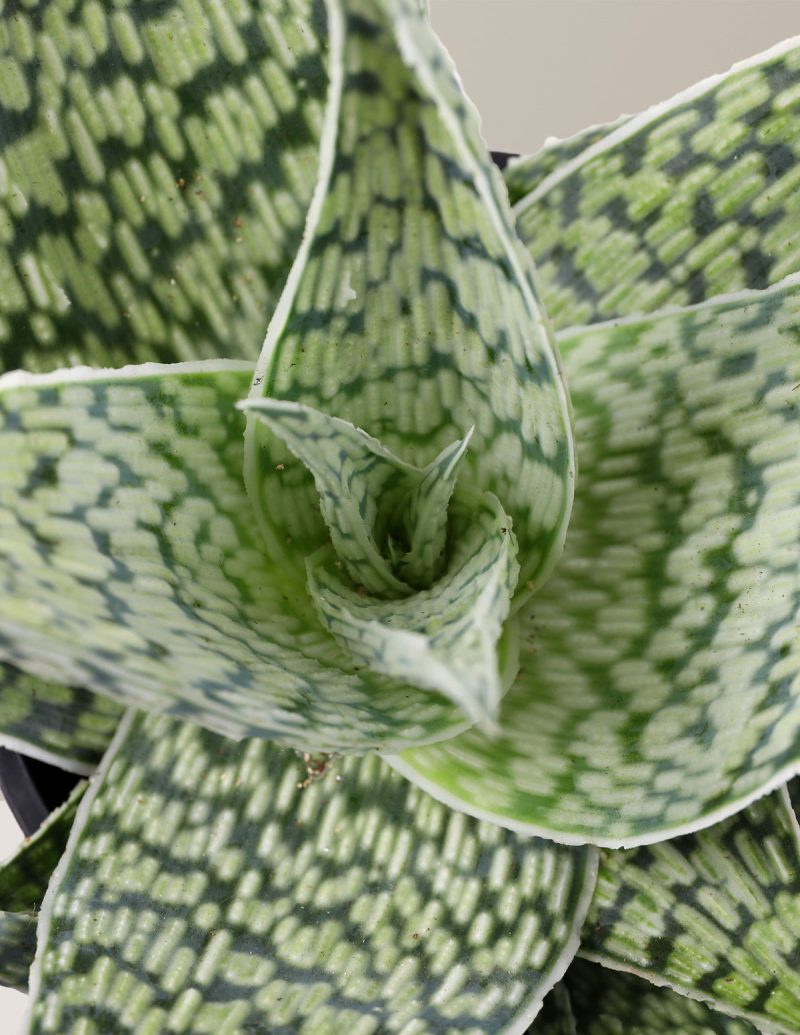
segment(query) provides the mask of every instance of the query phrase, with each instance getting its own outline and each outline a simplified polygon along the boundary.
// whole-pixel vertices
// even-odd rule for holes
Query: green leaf
[[[202,364],[126,368],[116,372],[82,370],[41,375],[6,375],[0,386],[0,651],[6,660],[43,679],[59,679],[149,710],[168,711],[232,736],[266,736],[302,749],[353,750],[420,743],[465,728],[456,707],[428,692],[366,672],[323,629],[305,585],[305,573],[279,569],[264,555],[242,482],[243,420],[234,403],[247,393],[253,368],[241,363],[212,361]]]
[[[573,1014],[568,990],[563,979],[551,991],[544,999],[541,1011],[527,1031],[526,1035],[578,1035]]]
[[[791,1034],[800,1030],[800,832],[785,789],[761,800],[726,821],[689,836],[632,851],[603,853],[596,894],[585,927],[581,954],[614,969],[629,970],[657,984],[667,984],[683,994],[709,1001],[716,1010],[747,1018],[763,1030]]]
[[[630,116],[623,116],[613,122],[590,126],[567,138],[547,138],[540,150],[531,155],[510,159],[503,171],[503,176],[511,204],[514,205],[539,186],[542,181],[561,166],[571,161],[592,145],[597,143],[628,120]]]
[[[0,910],[0,985],[23,992],[27,991],[29,970],[36,951],[36,917],[31,914],[14,913]]]
[[[745,1020],[731,1018],[716,1012],[703,1003],[681,996],[667,988],[655,987],[633,975],[613,972],[581,960],[576,960],[571,967],[566,980],[580,1035],[708,1035],[758,1035],[758,1030]]]
[[[397,571],[390,544],[393,537],[408,537],[408,552],[419,575],[429,586],[438,573],[444,550],[448,504],[454,487],[458,461],[463,457],[468,437],[449,446],[425,469],[417,468],[394,456],[383,444],[348,422],[295,403],[271,399],[247,399],[239,406],[266,424],[313,474],[321,509],[336,554],[354,583],[373,595],[407,596],[412,588]],[[419,567],[422,558],[431,560],[427,569]]]
[[[374,671],[440,692],[462,707],[471,720],[494,732],[502,688],[496,649],[517,579],[516,546],[507,515],[494,497],[487,493],[482,500],[456,501],[450,532],[454,542],[447,572],[432,587],[400,600],[370,600],[342,580],[333,551],[324,550],[308,560],[309,588],[323,624],[354,657]]]
[[[95,769],[113,734],[122,712],[120,706],[109,700],[81,689],[35,678],[8,664],[1,664],[0,669],[0,745],[75,773],[87,775]]]
[[[19,850],[0,867],[0,984],[23,991],[27,989],[29,968],[35,956],[37,915],[53,872],[64,851],[80,800],[86,786],[82,782],[74,790],[66,802],[53,812],[31,838],[27,839]]]
[[[39,909],[54,870],[64,851],[76,814],[77,809],[87,785],[84,780],[75,787],[66,801],[52,812],[32,836],[26,839],[20,848],[0,866],[0,908],[12,912],[33,914]]]
[[[543,300],[556,328],[588,324],[622,315],[650,312],[669,304],[687,305],[742,288],[761,289],[800,269],[800,119],[800,47],[796,38],[709,79],[625,122],[568,162],[559,165],[515,206],[518,232],[536,261]]]
[[[460,482],[494,494],[510,515],[519,543],[523,593],[546,576],[560,553],[571,503],[574,465],[566,395],[544,314],[533,292],[531,262],[515,236],[503,184],[480,137],[476,113],[466,101],[445,54],[412,0],[329,0],[331,90],[322,135],[319,179],[310,207],[305,236],[267,334],[251,394],[299,402],[364,429],[405,461],[423,469],[474,426],[474,433],[459,476]],[[285,447],[253,417],[248,423],[246,481],[271,558],[279,565],[291,564],[283,540],[290,534],[300,556],[324,545],[328,532],[316,513],[316,489],[308,472],[285,469]]]
[[[379,442],[347,422],[294,403],[256,399],[243,403],[272,429],[313,473],[333,546],[320,549],[306,561],[309,590],[323,625],[357,661],[374,671],[440,692],[462,707],[471,720],[493,729],[501,694],[496,648],[517,581],[516,544],[509,517],[490,493],[474,499],[462,491],[451,507],[447,569],[437,578],[458,460],[463,457],[466,440],[452,444],[425,470],[401,462]],[[416,593],[400,576],[410,559],[430,587]],[[419,562],[430,559],[427,571]]]
[[[800,648],[796,628],[800,591],[797,545],[800,457],[795,387],[800,379],[796,329],[800,315],[800,289],[796,278],[770,291],[746,293],[689,309],[589,328],[560,338],[574,405],[581,472],[565,555],[552,579],[520,616],[522,660],[520,674],[503,703],[501,737],[491,742],[470,731],[448,742],[404,754],[396,763],[401,771],[450,804],[502,824],[572,842],[586,840],[615,847],[663,839],[722,819],[797,771],[800,760]]]
[[[313,186],[327,76],[322,48],[326,30],[321,3],[310,0],[278,0],[270,3],[163,0],[157,4],[77,2],[16,6],[0,37],[0,136],[4,142],[0,178],[0,370],[21,367],[40,371],[79,362],[101,365],[223,356],[257,358],[267,320],[299,242]]]
[[[261,739],[240,744],[165,718],[129,716],[124,722],[77,820],[64,862],[55,877],[42,915],[41,943],[34,971],[33,1032],[103,1031],[180,1032],[288,1031],[318,1035],[413,1030],[422,1018],[426,1032],[488,1033],[522,1031],[571,958],[594,881],[595,853],[517,836],[449,811],[403,780],[373,754],[360,759],[306,761]]]

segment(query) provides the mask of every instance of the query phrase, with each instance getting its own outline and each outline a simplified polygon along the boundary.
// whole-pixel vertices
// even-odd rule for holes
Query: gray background
[[[538,149],[547,135],[567,136],[591,124],[611,120],[624,113],[634,113],[715,72],[725,71],[735,62],[800,32],[800,0],[429,0],[433,25],[455,60],[466,89],[482,114],[484,138],[492,149],[529,153]]]

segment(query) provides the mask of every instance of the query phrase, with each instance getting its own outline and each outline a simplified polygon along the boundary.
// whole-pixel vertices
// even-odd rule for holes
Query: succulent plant
[[[31,0],[0,24],[0,362],[0,630],[2,743],[90,778],[0,872],[0,973],[8,985],[31,988],[31,1033],[186,1032],[659,1034],[800,1032],[800,834],[787,783],[800,768],[800,566],[800,395],[800,41],[791,41],[638,116],[592,129],[496,171],[450,61],[415,0],[167,0],[157,3]]]

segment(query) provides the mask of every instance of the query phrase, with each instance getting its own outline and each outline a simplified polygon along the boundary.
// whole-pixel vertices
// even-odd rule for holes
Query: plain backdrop
[[[432,23],[454,57],[466,89],[481,112],[484,136],[491,149],[527,153],[537,150],[547,136],[567,136],[591,124],[611,120],[624,113],[634,113],[711,74],[726,70],[733,62],[760,51],[800,31],[800,3],[796,0],[430,0]],[[0,1033],[14,1035],[19,1028],[26,997],[0,988]],[[5,805],[0,803],[0,859],[9,854],[22,839]]]
[[[547,136],[566,137],[588,126],[638,111],[711,74],[727,70],[731,64],[800,32],[800,4],[795,0],[429,0],[432,23],[454,57],[466,90],[481,112],[484,136],[491,149],[525,153],[537,151]]]

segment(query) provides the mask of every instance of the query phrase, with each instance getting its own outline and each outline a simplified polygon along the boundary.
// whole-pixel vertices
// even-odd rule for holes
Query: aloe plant
[[[800,768],[798,324],[800,313],[799,41],[791,41],[638,116],[593,129],[496,172],[452,65],[415,0],[289,0],[105,5],[46,1],[20,8],[0,26],[3,154],[0,170],[0,491],[2,742],[91,779],[0,875],[0,980],[31,988],[30,1032],[340,1032],[739,1033],[800,1032],[800,836],[787,782]]]

